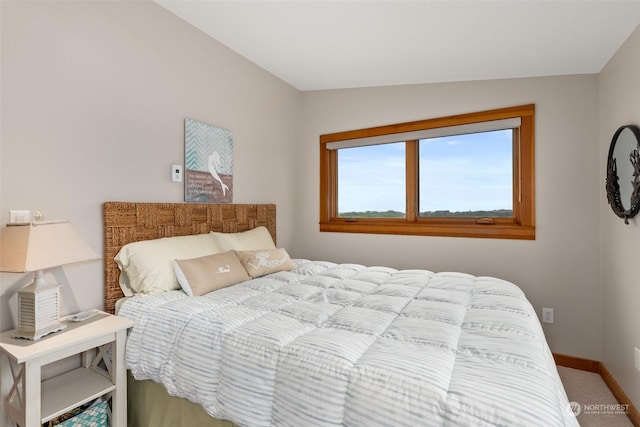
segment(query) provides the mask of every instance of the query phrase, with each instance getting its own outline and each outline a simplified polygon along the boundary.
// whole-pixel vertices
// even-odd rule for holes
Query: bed
[[[456,272],[435,273],[425,269],[400,270],[384,267],[291,258],[276,243],[275,205],[168,204],[107,202],[104,206],[105,254],[105,309],[133,320],[135,324],[127,340],[127,366],[130,372],[129,425],[238,426],[483,426],[504,425],[577,426],[536,314],[522,291],[514,284],[493,277],[478,277]],[[184,259],[183,270],[176,269],[181,288],[123,298],[119,267],[113,259],[130,243],[163,241],[180,236],[196,236],[199,240],[213,238],[221,249],[226,239],[239,246],[223,253],[236,254],[249,276],[210,292],[190,269],[215,259],[219,270],[240,271],[219,253]],[[272,239],[269,248],[243,246],[239,237],[262,230],[261,242]],[[275,267],[274,254],[283,255],[283,261]]]

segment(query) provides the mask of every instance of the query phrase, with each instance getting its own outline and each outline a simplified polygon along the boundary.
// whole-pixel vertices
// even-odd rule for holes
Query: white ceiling
[[[561,1],[557,0],[527,1],[522,0],[498,1],[475,0],[369,1],[363,0],[323,1],[305,0],[283,1],[154,0],[159,4],[243,56],[300,90],[310,90],[553,75],[598,73],[640,22],[640,0]]]

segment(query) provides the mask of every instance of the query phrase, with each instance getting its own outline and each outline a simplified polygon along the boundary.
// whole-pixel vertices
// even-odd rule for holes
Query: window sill
[[[378,234],[410,235],[431,236],[462,237],[531,240],[535,240],[535,226],[529,226],[510,224],[477,224],[473,223],[461,224],[446,224],[402,223],[386,221],[368,221],[347,222],[341,221],[320,223],[320,232],[327,232],[357,233]]]

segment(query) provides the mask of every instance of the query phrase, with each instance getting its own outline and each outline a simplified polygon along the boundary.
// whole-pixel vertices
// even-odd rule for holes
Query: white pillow
[[[222,251],[235,250],[248,250],[271,249],[276,249],[275,244],[267,228],[263,226],[260,226],[247,231],[234,233],[229,233],[211,232],[211,235],[214,236],[219,246]]]
[[[122,247],[114,259],[121,271],[119,282],[125,296],[130,296],[136,293],[154,293],[177,289],[181,289],[174,272],[173,263],[175,259],[188,259],[222,252],[215,240],[208,233],[196,235],[171,237],[130,243]]]

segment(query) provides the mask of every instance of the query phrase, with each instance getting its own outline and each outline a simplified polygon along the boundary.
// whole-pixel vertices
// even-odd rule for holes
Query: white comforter
[[[170,394],[201,404],[214,418],[228,419],[241,426],[484,426],[577,426],[535,313],[519,287],[502,280],[459,273],[444,273],[295,260],[298,268],[291,272],[279,272],[195,298],[178,291],[129,299],[122,305],[118,314],[136,321],[127,343],[127,364],[136,379],[150,379],[164,385]]]

